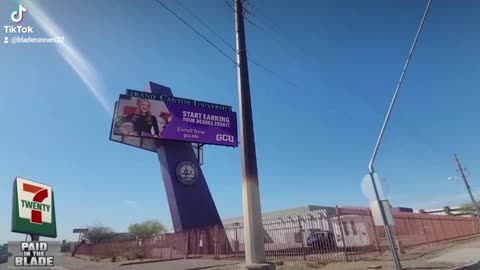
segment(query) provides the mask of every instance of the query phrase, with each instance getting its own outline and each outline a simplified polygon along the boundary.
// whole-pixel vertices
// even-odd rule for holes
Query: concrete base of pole
[[[273,263],[263,263],[259,264],[244,264],[240,265],[240,269],[243,270],[276,270],[276,265]]]

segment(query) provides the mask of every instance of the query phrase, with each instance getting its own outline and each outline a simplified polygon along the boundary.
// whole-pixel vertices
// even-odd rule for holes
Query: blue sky
[[[233,64],[154,1],[103,0],[90,5],[80,0],[62,1],[58,0],[28,1],[21,1],[29,11],[21,24],[34,26],[32,37],[47,37],[50,33],[34,20],[39,7],[65,36],[66,47],[57,48],[54,44],[0,44],[1,99],[0,108],[2,123],[0,161],[0,200],[0,242],[25,238],[10,232],[12,184],[16,175],[53,185],[55,193],[59,239],[74,239],[72,228],[103,224],[124,232],[129,224],[155,218],[167,224],[171,223],[160,167],[155,154],[108,141],[108,134],[112,116],[110,110],[118,96],[128,88],[142,90],[149,80],[171,87],[177,96],[230,105],[238,112],[237,74]],[[426,1],[298,1],[252,0],[254,25],[247,23],[248,57],[279,74],[274,75],[250,64],[250,74],[263,211],[313,204],[330,206],[339,205],[367,206],[368,202],[360,188],[378,132],[426,5]],[[480,192],[479,106],[480,38],[478,32],[480,3],[475,1],[455,2],[438,0],[433,3],[378,158],[377,171],[387,179],[390,200],[394,206],[415,207],[435,207],[467,202],[464,186],[446,179],[457,174],[452,152],[458,152],[469,171],[473,189]],[[221,216],[225,218],[242,215],[240,150],[226,147],[206,146],[203,170]],[[235,36],[233,11],[221,0],[200,1],[179,0],[233,45]],[[172,1],[163,1],[234,58],[235,54]],[[0,1],[0,25],[13,25],[8,16],[17,6],[17,1]],[[67,62],[77,63],[77,73]]]

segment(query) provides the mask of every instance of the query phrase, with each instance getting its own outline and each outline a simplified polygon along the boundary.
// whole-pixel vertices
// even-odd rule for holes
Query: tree
[[[459,209],[461,211],[465,214],[474,215],[476,215],[476,211],[474,205],[473,207],[473,203],[465,203],[464,205],[463,203]],[[480,205],[480,201],[477,201],[477,205]]]
[[[111,228],[104,226],[100,225],[96,225],[89,228],[88,232],[84,234],[84,238],[88,240],[91,244],[95,244],[99,243],[103,241],[112,239],[115,235],[115,233]]]
[[[71,252],[71,256],[74,257],[77,251],[82,245],[86,244],[87,240],[92,244],[96,244],[101,242],[104,241],[113,239],[115,236],[115,232],[111,228],[104,226],[100,225],[96,225],[88,228],[88,232],[82,235],[82,236],[79,242]]]
[[[147,220],[147,221],[130,225],[128,229],[129,230],[129,234],[134,237],[141,240],[150,237],[166,232],[166,230],[165,226],[158,221],[156,220]]]
[[[7,252],[8,250],[8,244],[6,243],[2,245],[0,245],[0,252]]]

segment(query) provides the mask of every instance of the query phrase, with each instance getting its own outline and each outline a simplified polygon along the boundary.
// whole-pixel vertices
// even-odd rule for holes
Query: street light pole
[[[461,174],[462,178],[463,179],[468,192],[472,202],[474,208],[475,208],[478,220],[479,218],[480,220],[480,209],[477,202],[474,197],[467,179],[464,173],[464,170],[458,158],[457,154],[453,154]]]
[[[370,168],[370,172],[369,172],[372,183],[375,193],[376,199],[378,203],[379,208],[386,233],[387,238],[389,242],[390,250],[391,250],[393,259],[397,270],[402,270],[399,256],[396,247],[395,240],[393,236],[392,231],[389,224],[388,225],[388,221],[384,207],[384,206],[379,195],[378,189],[376,185],[376,182],[374,178],[374,169],[372,165]]]
[[[261,211],[260,194],[259,187],[255,144],[254,135],[252,110],[248,70],[248,62],[245,37],[243,0],[235,0],[236,34],[237,56],[238,85],[239,101],[240,128],[242,160],[242,169],[243,179],[242,183],[243,199],[244,225],[244,236],[246,269],[275,269],[274,264],[268,264],[266,260],[264,245],[264,235]]]
[[[378,152],[379,148],[384,137],[384,133],[388,124],[401,87],[418,39],[421,32],[431,4],[431,0],[429,0],[426,9],[424,13],[419,27],[415,37],[407,59],[396,88],[393,96],[379,135],[369,164],[369,173],[372,183],[376,198],[379,205],[379,209],[381,213],[382,219],[385,229],[393,259],[397,270],[402,270],[399,256],[396,247],[395,240],[388,222],[384,207],[380,197],[374,176],[375,172],[374,165]]]

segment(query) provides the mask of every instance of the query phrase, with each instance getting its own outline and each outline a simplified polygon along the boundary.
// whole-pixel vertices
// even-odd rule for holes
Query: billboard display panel
[[[114,132],[115,119],[113,117],[112,121],[109,139],[112,141],[123,144],[136,147],[156,153],[157,149],[154,139],[149,138],[135,137],[119,135],[115,135]],[[193,149],[200,165],[203,165],[203,144],[199,143],[192,142]],[[118,106],[118,102],[116,102],[115,105],[114,115],[116,115],[117,110]]]
[[[211,144],[237,147],[238,143],[237,124],[236,113],[231,111],[231,107],[227,106],[169,96],[160,95],[132,90],[127,90],[127,95],[121,95],[115,113],[113,127],[113,135],[121,136],[133,140],[138,140],[139,148],[141,143],[142,139],[148,138],[153,139],[167,139],[184,141],[205,144]]]

